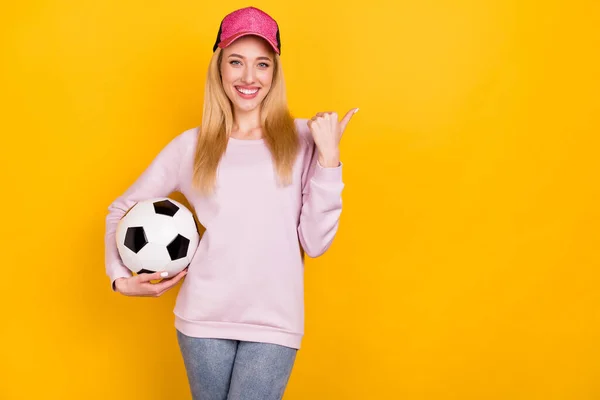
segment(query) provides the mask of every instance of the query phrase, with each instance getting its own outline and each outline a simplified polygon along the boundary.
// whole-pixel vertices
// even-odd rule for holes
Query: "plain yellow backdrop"
[[[281,25],[282,53],[290,105],[295,117],[310,117],[321,110],[343,112],[360,106],[342,140],[345,186],[341,230],[328,254],[306,262],[306,335],[284,399],[587,400],[600,399],[600,244],[599,179],[600,4],[596,1],[438,0],[410,1],[217,1],[23,1],[4,4],[0,23],[2,116],[2,288],[0,292],[0,399],[191,399],[172,324],[176,289],[158,299],[127,298],[111,292],[103,263],[104,220],[108,205],[127,188],[172,137],[200,123],[205,73],[221,17],[237,8],[254,4],[272,14]]]

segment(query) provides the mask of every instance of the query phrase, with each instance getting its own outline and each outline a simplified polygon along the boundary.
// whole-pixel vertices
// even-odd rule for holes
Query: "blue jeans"
[[[176,330],[178,342],[183,358],[193,400],[281,400],[288,382],[297,353],[296,349],[273,344],[221,339],[212,339],[189,337]]]

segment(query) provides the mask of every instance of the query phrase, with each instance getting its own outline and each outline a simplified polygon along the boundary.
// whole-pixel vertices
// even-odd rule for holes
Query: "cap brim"
[[[271,41],[270,39],[263,35],[258,33],[252,32],[240,32],[227,39],[223,41],[218,44],[218,47],[223,48],[224,48],[228,46],[236,40],[240,38],[240,37],[252,35],[253,36],[257,36],[262,38],[266,40],[277,54],[281,54],[276,44]]]

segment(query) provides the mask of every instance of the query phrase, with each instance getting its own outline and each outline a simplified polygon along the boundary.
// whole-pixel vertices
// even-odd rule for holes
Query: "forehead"
[[[228,56],[233,53],[241,55],[248,58],[254,58],[263,56],[267,56],[271,58],[274,52],[266,40],[257,36],[249,35],[240,38],[236,40],[224,49],[224,55]]]

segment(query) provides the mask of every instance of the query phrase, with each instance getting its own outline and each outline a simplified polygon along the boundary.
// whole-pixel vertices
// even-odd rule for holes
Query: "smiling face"
[[[272,85],[274,66],[274,52],[266,41],[256,36],[246,36],[238,39],[224,49],[220,68],[223,88],[231,102],[235,113],[244,112],[259,111],[262,102],[267,95]]]

